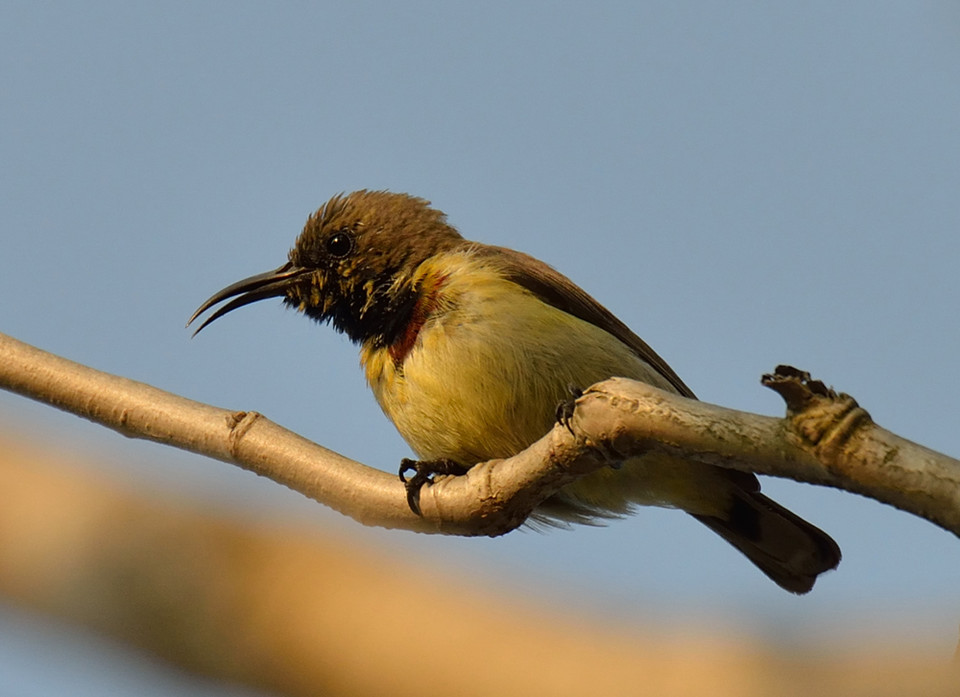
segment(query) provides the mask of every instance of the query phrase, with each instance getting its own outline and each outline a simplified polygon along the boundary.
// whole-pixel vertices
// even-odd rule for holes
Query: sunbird
[[[571,386],[585,387],[614,376],[638,380],[692,399],[696,395],[652,348],[586,292],[550,266],[521,252],[466,240],[429,201],[406,194],[363,190],[333,197],[310,216],[283,266],[229,285],[202,304],[187,325],[211,307],[230,299],[199,325],[198,332],[220,316],[250,303],[275,297],[316,321],[328,322],[360,347],[360,362],[379,405],[421,461],[416,475],[407,481],[410,505],[416,510],[417,497],[430,472],[459,473],[479,462],[513,456],[547,433],[555,423],[558,405],[569,399]],[[626,515],[641,504],[683,509],[734,546],[779,586],[796,594],[810,591],[818,575],[837,566],[842,554],[829,535],[762,494],[755,475],[654,452],[625,461],[619,468],[603,468],[566,486],[539,506],[533,515],[541,521],[563,523],[589,522]]]

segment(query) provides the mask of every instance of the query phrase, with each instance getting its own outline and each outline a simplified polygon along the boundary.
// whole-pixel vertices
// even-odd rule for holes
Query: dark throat
[[[371,344],[376,348],[387,348],[395,364],[399,367],[416,344],[420,332],[426,323],[439,308],[440,289],[447,278],[443,277],[426,286],[404,287],[391,293],[385,290],[375,291],[377,295],[371,302],[366,294],[358,290],[341,294],[323,310],[308,306],[303,312],[318,322],[328,322],[338,331],[346,334],[351,341],[358,344]],[[374,288],[388,288],[389,284],[374,284]]]

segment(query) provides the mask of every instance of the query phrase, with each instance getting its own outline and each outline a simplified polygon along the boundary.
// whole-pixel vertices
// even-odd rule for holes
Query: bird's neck
[[[386,351],[399,366],[415,345],[423,326],[438,310],[441,304],[441,291],[449,274],[427,262],[408,278],[399,283],[393,274],[377,280],[352,287],[348,292],[341,293],[331,307],[316,311],[316,320],[331,322],[335,329],[347,335],[350,340],[362,346],[367,351]],[[309,316],[312,308],[308,307],[304,310]]]
[[[412,351],[416,349],[423,332],[431,322],[435,322],[457,308],[463,300],[465,278],[472,278],[476,275],[475,262],[469,252],[461,251],[448,254],[436,255],[421,264],[412,275],[401,291],[394,291],[390,301],[391,294],[383,294],[384,305],[371,311],[379,315],[378,332],[361,338],[361,362],[365,365],[374,355],[378,356],[377,361],[386,361],[401,371],[404,362]]]
[[[448,277],[444,274],[435,274],[424,279],[415,290],[415,299],[403,317],[397,317],[391,334],[383,337],[383,345],[396,365],[401,365],[416,343],[420,333],[426,323],[441,307],[442,288]]]

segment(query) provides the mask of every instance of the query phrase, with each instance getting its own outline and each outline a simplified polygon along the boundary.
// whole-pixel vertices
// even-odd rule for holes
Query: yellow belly
[[[490,459],[512,456],[545,434],[555,423],[556,406],[570,397],[570,386],[583,388],[614,375],[638,379],[672,391],[670,384],[626,345],[602,329],[542,302],[533,294],[464,258],[462,266],[446,264],[442,306],[423,327],[414,346],[398,367],[385,348],[364,347],[361,357],[368,381],[382,409],[421,459],[450,459],[465,466]],[[696,486],[697,480],[713,479],[710,467],[664,458],[642,458],[625,463],[621,470],[602,470],[565,488],[560,499],[610,514],[625,513],[633,503],[713,510],[712,504],[699,505],[697,498],[714,498],[713,488]]]

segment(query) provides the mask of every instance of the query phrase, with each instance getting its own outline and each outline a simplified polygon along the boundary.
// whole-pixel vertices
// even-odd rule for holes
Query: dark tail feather
[[[738,489],[735,494],[728,515],[723,517],[700,515],[693,516],[717,533],[741,552],[778,585],[791,592],[801,594],[811,590],[819,574],[836,567],[841,560],[841,552],[835,541],[824,532],[760,493]]]

